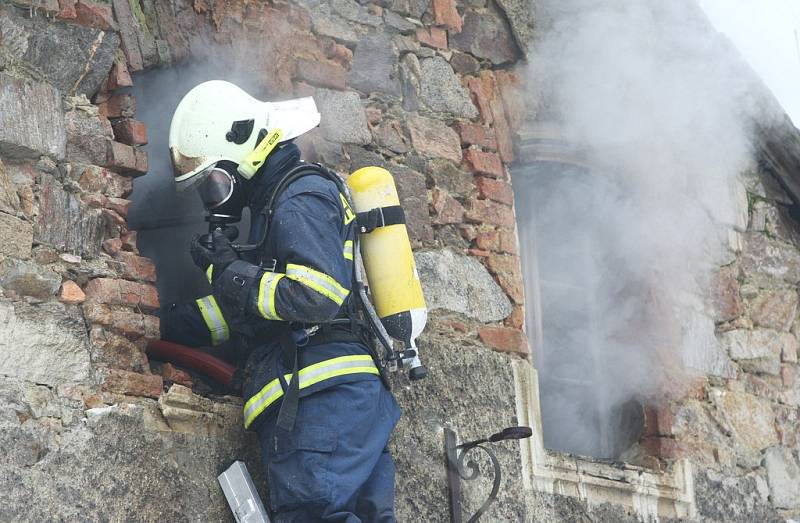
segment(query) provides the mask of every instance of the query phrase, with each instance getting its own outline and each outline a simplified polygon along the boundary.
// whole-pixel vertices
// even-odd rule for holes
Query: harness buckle
[[[268,272],[275,272],[276,270],[278,261],[274,258],[273,258],[267,263],[266,264],[263,260],[259,263],[260,267]]]

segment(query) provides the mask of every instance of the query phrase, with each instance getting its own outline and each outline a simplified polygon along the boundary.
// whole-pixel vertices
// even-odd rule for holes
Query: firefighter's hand
[[[222,231],[216,230],[211,233],[211,249],[205,243],[206,237],[197,236],[193,239],[190,250],[190,253],[195,264],[205,272],[209,265],[214,265],[214,269],[212,274],[214,279],[221,274],[230,263],[239,259],[239,255],[233,248],[230,241]]]

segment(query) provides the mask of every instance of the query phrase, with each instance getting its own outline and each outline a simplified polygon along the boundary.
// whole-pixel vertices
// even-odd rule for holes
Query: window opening
[[[540,396],[545,448],[600,458],[616,459],[640,439],[644,421],[641,405],[635,400],[616,397],[608,391],[608,382],[613,373],[602,345],[614,337],[602,315],[607,308],[598,303],[608,293],[604,286],[613,275],[600,272],[614,254],[604,242],[610,225],[597,203],[599,198],[607,199],[615,189],[610,182],[585,166],[557,161],[541,161],[514,172],[515,195],[526,295],[528,299],[527,326],[535,345],[535,364],[539,372]]]

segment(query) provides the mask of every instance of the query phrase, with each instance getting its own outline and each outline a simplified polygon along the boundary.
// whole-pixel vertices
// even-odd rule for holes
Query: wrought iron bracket
[[[481,472],[477,462],[467,457],[472,451],[480,450],[489,458],[493,469],[492,475],[493,481],[491,492],[478,510],[468,519],[466,523],[474,523],[483,515],[497,498],[501,482],[501,468],[495,453],[486,444],[511,439],[520,439],[532,436],[532,430],[528,427],[509,427],[486,438],[458,444],[456,432],[448,428],[444,428],[444,441],[450,515],[451,523],[463,523],[463,517],[461,481],[471,481],[480,477]]]

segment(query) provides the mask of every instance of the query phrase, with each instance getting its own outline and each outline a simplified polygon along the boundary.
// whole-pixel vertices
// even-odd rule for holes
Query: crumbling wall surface
[[[743,175],[740,205],[743,213],[742,225],[731,236],[731,260],[716,273],[708,306],[716,325],[716,348],[724,358],[719,372],[707,372],[699,378],[685,399],[648,413],[648,435],[642,442],[664,458],[688,457],[694,464],[698,517],[706,521],[780,521],[797,518],[800,513],[800,449],[798,437],[800,426],[800,383],[796,378],[798,370],[798,284],[800,280],[800,238],[796,222],[789,215],[792,203],[769,172],[754,168]]]
[[[191,376],[178,368],[149,361],[144,352],[145,339],[159,334],[155,265],[137,252],[136,233],[126,225],[134,179],[148,171],[146,127],[136,119],[136,107],[149,101],[131,96],[132,72],[203,57],[222,47],[236,54],[231,67],[258,78],[262,90],[252,93],[266,99],[313,95],[324,116],[320,128],[300,141],[307,159],[320,160],[346,173],[365,165],[383,165],[394,173],[432,312],[431,327],[420,342],[431,376],[418,386],[396,377],[395,389],[405,413],[392,444],[398,464],[398,515],[404,521],[442,521],[447,519],[441,427],[452,426],[462,439],[481,437],[516,422],[511,362],[529,355],[522,327],[522,292],[511,190],[506,164],[513,160],[512,134],[521,122],[524,106],[511,65],[520,59],[531,24],[529,12],[515,2],[398,0],[362,4],[347,0],[293,3],[177,1],[18,0],[0,3],[0,407],[0,443],[6,451],[0,461],[0,520],[76,520],[213,521],[230,519],[214,476],[237,456],[259,471],[255,439],[241,430],[241,399],[201,396]],[[530,520],[541,509],[555,515],[551,501],[533,502],[522,494],[519,444],[510,442],[497,448],[506,473],[501,498],[487,518],[497,521]],[[467,505],[474,510],[487,483],[467,488]]]

